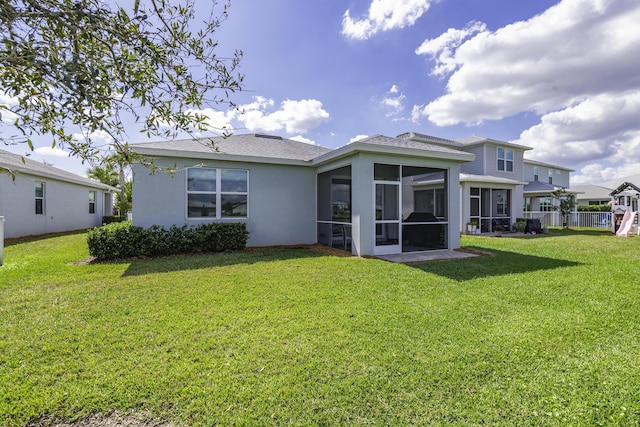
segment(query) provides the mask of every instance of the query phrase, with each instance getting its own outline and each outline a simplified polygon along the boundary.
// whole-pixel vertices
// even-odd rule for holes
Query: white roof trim
[[[407,147],[389,146],[378,144],[372,144],[365,141],[357,141],[338,148],[332,151],[317,157],[311,162],[315,166],[342,158],[357,152],[366,152],[428,158],[466,162],[476,159],[474,154],[451,149],[451,151],[440,151]]]
[[[460,182],[470,182],[491,183],[496,184],[519,185],[526,185],[527,182],[520,181],[507,178],[491,176],[487,175],[479,175],[460,173]]]

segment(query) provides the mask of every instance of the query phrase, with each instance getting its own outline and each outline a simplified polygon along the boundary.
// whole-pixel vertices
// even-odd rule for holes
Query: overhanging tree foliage
[[[17,131],[13,135],[1,137],[4,143],[26,143],[33,149],[32,138],[36,135],[51,135],[54,146],[68,149],[72,154],[87,160],[99,160],[102,155],[112,155],[114,150],[126,158],[130,158],[123,118],[134,119],[146,135],[170,138],[183,131],[206,130],[205,117],[192,111],[208,107],[234,107],[229,98],[231,93],[242,89],[243,76],[236,71],[243,53],[236,50],[225,59],[217,54],[218,42],[212,37],[227,16],[229,3],[206,2],[211,5],[210,16],[201,16],[202,11],[196,11],[195,1],[145,0],[120,3],[128,6],[101,0],[0,0],[0,89],[14,101],[0,106],[0,113]],[[94,136],[97,131],[110,137],[109,147],[101,147]],[[79,139],[74,138],[73,133],[84,135]]]

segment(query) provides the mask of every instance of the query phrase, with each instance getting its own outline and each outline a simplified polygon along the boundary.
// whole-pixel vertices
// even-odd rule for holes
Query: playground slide
[[[626,211],[624,215],[619,228],[616,234],[618,236],[627,236],[634,222],[635,218],[636,212]]]

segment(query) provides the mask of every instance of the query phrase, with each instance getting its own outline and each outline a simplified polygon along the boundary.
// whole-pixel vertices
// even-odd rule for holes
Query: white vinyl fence
[[[608,212],[572,212],[568,217],[568,222],[567,226],[571,228],[594,228],[611,229],[612,214]],[[548,212],[526,211],[523,216],[526,218],[540,219],[542,226],[550,226],[559,227],[563,226],[561,215],[558,211]]]

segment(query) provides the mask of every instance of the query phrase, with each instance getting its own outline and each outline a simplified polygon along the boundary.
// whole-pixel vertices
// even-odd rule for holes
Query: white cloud
[[[11,107],[18,104],[18,98],[7,95],[6,93],[0,92],[0,105],[5,105],[3,106]]]
[[[386,117],[388,118],[392,118],[396,117],[404,111],[404,103],[406,96],[400,92],[399,88],[395,85],[393,85],[383,98],[381,102],[382,107],[387,110]]]
[[[609,166],[604,166],[598,163],[589,164],[583,167],[571,176],[571,185],[594,184],[608,184],[610,188],[614,186],[613,182],[617,181],[617,185],[629,180],[629,178],[636,179],[640,168],[640,162],[625,163],[615,164]],[[634,180],[633,182],[637,184]]]
[[[424,105],[415,105],[412,107],[411,118],[411,122],[417,125],[420,121],[421,117],[423,117],[422,110],[424,109]]]
[[[640,125],[637,120],[640,115],[640,89],[621,94],[605,94],[594,96],[566,109],[546,114],[541,117],[540,123],[522,132],[519,139],[513,142],[536,148],[530,154],[539,160],[565,164],[597,161],[640,160]]]
[[[640,3],[634,0],[605,1],[601,0],[564,0],[543,13],[527,21],[516,22],[493,32],[483,31],[456,47],[454,34],[444,35],[418,48],[421,53],[433,55],[447,51],[440,46],[448,46],[449,52],[437,57],[432,73],[451,72],[447,86],[447,93],[426,105],[421,112],[432,122],[440,126],[462,123],[477,123],[486,120],[496,120],[525,111],[533,111],[540,115],[566,108],[602,93],[614,93],[640,86],[637,71],[640,67],[638,48],[640,41]]]
[[[48,156],[59,157],[65,158],[70,156],[70,153],[62,149],[55,147],[57,148],[53,148],[50,146],[46,146],[44,147],[39,147],[34,149],[34,153],[38,154],[44,157],[44,156]]]
[[[231,131],[233,130],[233,126],[231,122],[236,113],[234,110],[224,111],[215,110],[210,108],[199,110],[195,110],[191,109],[186,111],[186,112],[200,115],[206,117],[204,122],[208,131],[220,131],[224,130]]]
[[[414,52],[419,55],[429,55],[436,63],[431,72],[432,75],[443,75],[454,71],[458,64],[454,56],[455,51],[465,40],[474,35],[486,31],[486,24],[474,21],[467,24],[464,29],[458,29],[450,28],[444,33],[436,38],[425,40]]]
[[[317,144],[313,140],[306,138],[301,135],[298,135],[290,138],[289,139],[305,143],[312,145],[313,145]]]
[[[282,102],[279,109],[272,112],[268,112],[275,104],[273,100],[262,97],[256,97],[253,103],[240,106],[240,110],[245,112],[236,116],[236,120],[242,122],[247,129],[251,131],[263,131],[270,132],[283,130],[289,134],[298,133],[304,134],[309,130],[318,126],[322,123],[328,121],[330,117],[329,113],[323,109],[320,101],[312,99],[294,100],[286,100]]]
[[[426,12],[434,1],[432,0],[372,0],[366,17],[359,19],[352,19],[350,10],[347,10],[343,16],[342,29],[342,34],[346,37],[353,39],[365,40],[379,32],[384,31],[411,26]]]
[[[19,116],[11,111],[9,110],[4,109],[0,109],[0,122],[6,123],[9,124],[13,124],[15,121]]]
[[[13,97],[6,94],[0,91],[0,105],[6,108],[0,108],[0,122],[9,123],[14,123],[18,116],[8,109],[18,104],[18,100],[17,97]]]
[[[87,135],[80,133],[73,133],[72,138],[78,141],[83,140],[89,138],[92,140],[92,144],[97,146],[102,143],[104,145],[109,145],[113,140],[113,139],[108,132],[101,130],[97,130]]]
[[[369,137],[369,135],[358,135],[356,136],[351,138],[348,143],[350,144],[351,143],[364,139]]]

